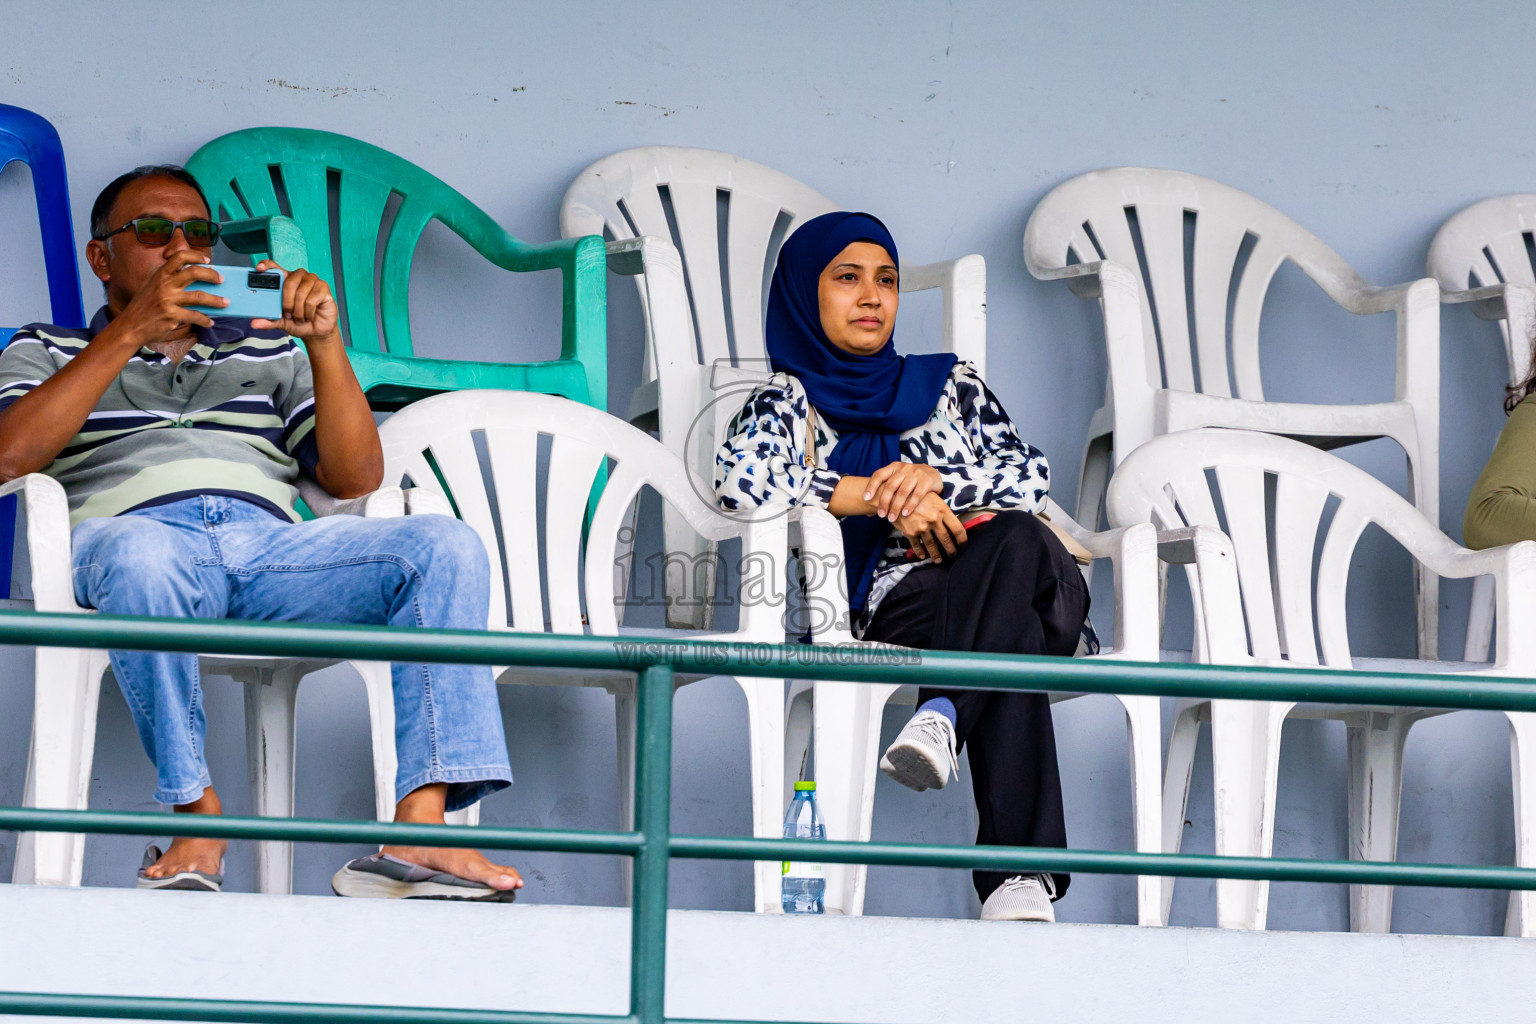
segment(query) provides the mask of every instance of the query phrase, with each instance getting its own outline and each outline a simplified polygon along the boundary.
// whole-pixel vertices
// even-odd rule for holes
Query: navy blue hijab
[[[834,212],[807,221],[791,234],[781,248],[772,280],[764,337],[773,370],[794,375],[806,389],[811,406],[838,432],[838,442],[829,456],[827,468],[845,475],[868,476],[883,466],[900,460],[899,434],[925,422],[936,408],[956,358],[953,354],[899,356],[893,338],[879,351],[866,357],[845,352],[830,343],[822,328],[819,304],[819,276],[846,246],[864,240],[884,247],[895,266],[900,267],[896,244],[881,220],[864,213]],[[850,610],[862,612],[890,524],[877,516],[848,516],[841,520]]]

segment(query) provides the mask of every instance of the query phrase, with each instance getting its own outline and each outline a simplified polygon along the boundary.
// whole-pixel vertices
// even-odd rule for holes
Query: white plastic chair
[[[407,493],[411,513],[456,511],[482,538],[492,566],[490,630],[633,637],[638,642],[657,637],[779,643],[783,638],[782,603],[740,601],[738,629],[730,633],[620,628],[617,614],[627,589],[624,534],[642,486],[650,486],[691,528],[714,543],[739,537],[743,563],[785,568],[787,522],[784,509],[765,509],[758,521],[728,516],[715,508],[710,486],[693,477],[680,459],[647,434],[602,411],[555,396],[514,391],[463,391],[426,398],[393,415],[381,428],[387,481],[409,478],[414,485]],[[739,678],[748,705],[754,836],[775,838],[781,831],[785,699],[783,680]],[[634,822],[635,682],[630,674],[513,669],[497,670],[497,682],[602,686],[616,697],[620,805],[624,829]],[[393,708],[387,701],[373,701],[375,735],[385,739],[375,762],[379,788],[394,777]],[[779,910],[778,864],[759,863],[755,870],[755,897],[758,910]],[[607,463],[611,471],[584,536],[582,523],[597,472]],[[537,491],[540,438],[549,438],[542,532]],[[490,471],[483,474],[475,435],[482,435]],[[502,546],[502,537],[517,545],[510,555]]]
[[[1091,419],[1075,518],[1093,528],[1112,466],[1155,435],[1207,426],[1243,428],[1284,435],[1327,449],[1381,437],[1393,438],[1407,453],[1413,502],[1432,523],[1438,523],[1439,363],[1439,290],[1429,278],[1390,288],[1372,287],[1319,239],[1273,208],[1234,188],[1184,172],[1120,167],[1081,175],[1054,188],[1032,212],[1023,240],[1026,266],[1037,279],[1067,281],[1078,295],[1102,302],[1109,375],[1106,403]],[[1356,405],[1314,405],[1266,401],[1260,379],[1259,327],[1263,301],[1276,270],[1289,259],[1335,302],[1353,314],[1396,313],[1398,345],[1395,401]],[[1437,581],[1431,573],[1418,575],[1418,652],[1429,659],[1437,656]],[[1192,231],[1192,255],[1186,256],[1186,233]]]
[[[763,329],[767,291],[781,242],[803,221],[840,208],[836,203],[793,178],[760,164],[727,153],[685,147],[644,147],[611,154],[584,169],[569,186],[561,206],[561,231],[566,238],[597,234],[608,236],[609,267],[613,272],[635,277],[646,319],[647,341],[643,381],[632,397],[628,419],[643,429],[657,431],[663,444],[704,479],[711,479],[719,429],[739,407],[741,397],[723,386],[741,377],[732,368],[758,379],[768,368]],[[985,371],[985,262],[978,254],[939,263],[901,267],[900,291],[943,289],[943,347]],[[712,549],[673,514],[665,522],[667,558],[687,558],[693,566],[712,562]],[[706,629],[708,608],[668,601],[669,624]],[[721,417],[713,407],[734,402]]]
[[[1170,552],[1182,530],[1196,608],[1198,661],[1227,665],[1280,664],[1530,677],[1536,674],[1536,638],[1529,629],[1502,628],[1504,623],[1529,623],[1536,612],[1536,543],[1528,542],[1476,552],[1458,546],[1389,487],[1341,459],[1290,439],[1248,431],[1203,429],[1163,435],[1123,459],[1108,489],[1108,518],[1119,527],[1152,522]],[[1430,709],[1217,700],[1185,703],[1176,719],[1168,750],[1164,813],[1170,852],[1178,848],[1199,722],[1211,721],[1217,854],[1270,857],[1272,850],[1281,726],[1287,716],[1341,719],[1348,725],[1350,857],[1386,861],[1395,859],[1404,741],[1412,723],[1437,711]],[[1500,629],[1492,666],[1423,660],[1355,659],[1350,654],[1345,598],[1357,540],[1372,522],[1394,538],[1426,571],[1454,579],[1489,574],[1496,580]],[[1511,713],[1518,865],[1536,864],[1536,714]],[[1223,879],[1218,882],[1218,923],[1223,927],[1263,929],[1267,917],[1268,882]],[[1356,931],[1390,931],[1392,890],[1389,886],[1351,886],[1351,924]],[[1536,924],[1531,893],[1511,905],[1511,928]],[[1318,534],[1331,503],[1324,536]],[[1171,901],[1171,879],[1163,896]]]
[[[883,707],[892,699],[913,703],[914,691],[893,685],[817,682],[814,689],[815,757],[819,802],[832,840],[870,840]],[[1046,513],[1097,557],[1112,561],[1115,569],[1114,643],[1093,659],[1158,662],[1158,540],[1152,527],[1144,524],[1100,533],[1085,531],[1049,500]],[[1133,828],[1137,851],[1158,853],[1163,847],[1162,746],[1160,698],[1117,695],[1126,712],[1131,763]],[[848,608],[839,570],[810,572],[807,598],[816,642],[875,649],[889,646],[855,641],[847,630]],[[841,534],[837,519],[823,510],[804,509],[801,526],[806,556],[824,566],[841,566]],[[827,909],[852,914],[863,913],[867,867],[827,865]],[[1161,879],[1141,876],[1138,880],[1138,922],[1145,925],[1163,924]],[[1082,695],[1077,693],[1051,692],[1052,703]]]
[[[1456,213],[1443,224],[1432,241],[1427,260],[1427,273],[1438,281],[1443,304],[1469,304],[1479,318],[1497,322],[1503,339],[1511,387],[1520,384],[1532,370],[1536,346],[1536,275],[1528,245],[1536,235],[1536,194],[1515,194],[1484,199]],[[1463,658],[1468,661],[1486,661],[1493,623],[1494,597],[1491,578],[1481,576],[1474,584]]]
[[[35,688],[33,723],[23,806],[84,811],[88,804],[101,679],[110,666],[106,650],[36,647]],[[254,815],[292,817],[294,802],[295,709],[298,684],[305,675],[338,662],[331,660],[204,656],[199,661],[203,673],[227,675],[245,683],[247,750]],[[25,510],[32,600],[6,603],[45,612],[91,613],[75,603],[72,581],[69,512],[64,488],[52,477],[33,473],[0,486],[0,496],[19,493]],[[84,835],[61,833],[21,833],[13,869],[13,882],[78,887],[83,873]],[[319,514],[350,512],[375,516],[401,515],[404,510],[400,488],[387,486],[363,498],[339,502],[308,482],[300,488],[307,503]],[[292,885],[292,847],[288,842],[262,841],[255,844],[256,881],[259,892],[289,893]],[[371,701],[392,707],[389,663],[349,662],[362,676]],[[393,778],[385,789],[392,798]]]

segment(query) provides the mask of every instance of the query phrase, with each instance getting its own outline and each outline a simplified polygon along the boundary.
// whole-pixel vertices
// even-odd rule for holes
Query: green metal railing
[[[620,855],[634,857],[630,1001],[627,1015],[580,1015],[435,1008],[0,992],[0,1013],[230,1022],[415,1022],[437,1024],[664,1024],[668,866],[672,858],[755,860],[809,859],[823,862],[1290,881],[1536,890],[1536,869],[1007,847],[962,847],[673,835],[669,824],[673,687],[676,675],[790,676],[833,681],[923,684],[940,674],[953,685],[998,690],[1064,690],[1078,692],[1536,712],[1536,688],[1529,681],[1483,677],[1260,667],[1238,668],[942,652],[915,653],[860,649],[341,626],[0,612],[0,643],[403,662],[453,663],[637,672],[636,829],[628,833],[288,819],[179,816],[176,834],[208,838],[473,847]],[[0,808],[0,830],[155,835],[167,826],[164,814]]]

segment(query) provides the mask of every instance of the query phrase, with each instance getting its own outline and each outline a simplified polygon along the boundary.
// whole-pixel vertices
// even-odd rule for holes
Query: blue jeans
[[[365,624],[484,630],[488,614],[490,564],[474,530],[450,517],[427,515],[382,519],[340,515],[298,524],[287,523],[251,503],[225,496],[205,495],[111,517],[87,519],[73,529],[73,583],[77,602],[109,614]],[[395,664],[392,669],[398,763],[396,799],[428,783],[448,783],[447,808],[454,811],[510,784],[511,774],[494,682],[487,666]],[[196,655],[113,650],[110,659],[145,748],[158,771],[157,801],[178,805],[195,801],[211,783],[204,750],[206,724]]]

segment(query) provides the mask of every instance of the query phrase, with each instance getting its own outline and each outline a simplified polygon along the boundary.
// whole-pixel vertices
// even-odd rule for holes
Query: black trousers
[[[1041,521],[1025,512],[1004,512],[973,532],[956,556],[914,568],[881,602],[863,638],[925,649],[1072,656],[1091,602],[1073,558]],[[1044,693],[921,688],[919,701],[948,697],[957,708],[957,742],[967,753],[979,821],[977,844],[1066,848],[1067,844],[1059,771],[1049,701]],[[974,871],[975,890],[983,901],[1014,872]],[[1058,895],[1065,893],[1070,877],[1055,874]]]

